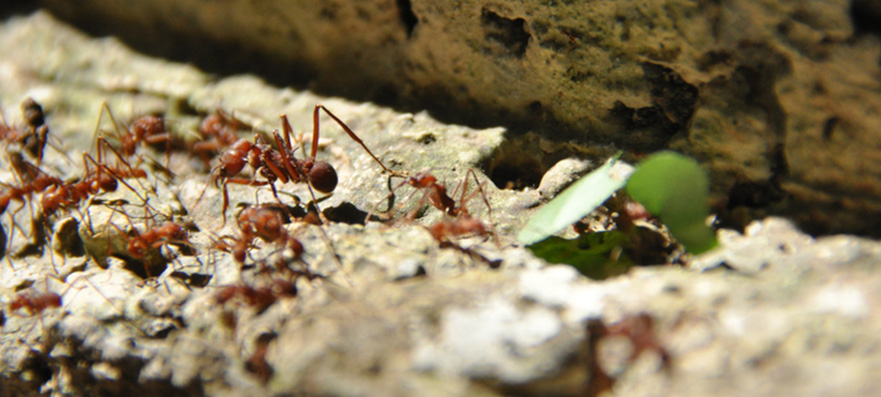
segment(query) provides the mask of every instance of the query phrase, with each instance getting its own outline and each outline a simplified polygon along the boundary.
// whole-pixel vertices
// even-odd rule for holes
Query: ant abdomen
[[[309,171],[309,179],[313,187],[317,190],[323,193],[329,193],[334,190],[338,182],[338,178],[334,168],[329,163],[322,161],[316,161]]]

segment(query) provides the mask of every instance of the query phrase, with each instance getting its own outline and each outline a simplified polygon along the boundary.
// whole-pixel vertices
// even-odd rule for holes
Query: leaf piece
[[[709,215],[708,197],[709,193],[709,180],[706,173],[694,159],[668,150],[654,154],[640,163],[628,181],[626,191],[635,200],[639,202],[650,212],[659,218],[669,229],[672,235],[691,253],[699,254],[715,247],[717,243],[714,231],[705,224],[705,220]]]
[[[537,212],[524,227],[518,235],[518,240],[525,245],[529,245],[545,239],[553,234],[585,217],[603,203],[615,192],[623,187],[632,168],[624,162],[619,162],[620,152],[611,158],[602,166],[578,180]]]
[[[569,240],[553,236],[530,246],[529,249],[537,256],[551,263],[563,263],[571,265],[591,279],[600,280],[626,273],[629,268],[634,265],[633,261],[621,252],[632,244],[628,236],[619,229],[607,232],[600,232],[584,234],[578,238]]]

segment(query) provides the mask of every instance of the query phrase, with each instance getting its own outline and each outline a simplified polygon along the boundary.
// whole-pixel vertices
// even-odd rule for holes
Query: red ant
[[[14,200],[22,202],[29,200],[33,193],[40,193],[50,189],[51,187],[64,184],[62,180],[44,173],[42,173],[29,182],[18,186],[6,185],[6,189],[0,194],[0,214],[4,213],[10,201]]]
[[[254,238],[259,238],[267,242],[275,243],[290,251],[295,259],[300,258],[304,251],[303,245],[295,238],[289,235],[287,231],[283,226],[284,222],[282,215],[279,211],[259,206],[251,206],[242,210],[237,217],[237,225],[241,231],[238,237],[225,237],[231,239],[233,243],[228,243],[221,241],[215,241],[214,247],[232,254],[238,264],[244,264],[247,254],[247,250],[252,247]]]
[[[433,224],[427,228],[429,232],[436,241],[443,243],[450,243],[450,238],[469,235],[477,235],[487,237],[492,234],[484,223],[466,213],[452,219],[444,220]]]
[[[198,157],[207,165],[212,157],[220,151],[233,145],[239,139],[236,132],[240,129],[243,123],[232,115],[228,115],[223,111],[218,109],[215,114],[207,115],[201,124],[199,130],[202,136],[202,140],[198,142],[193,143],[190,148],[190,152]]]
[[[369,149],[359,137],[341,120],[322,105],[316,105],[313,114],[313,134],[310,156],[302,160],[295,159],[291,139],[294,132],[285,114],[281,116],[284,135],[283,139],[276,129],[273,133],[276,149],[267,144],[257,135],[253,144],[243,139],[238,140],[222,156],[219,165],[212,171],[212,178],[216,185],[222,184],[223,192],[223,218],[225,223],[227,210],[229,203],[227,184],[232,183],[248,185],[270,185],[277,200],[277,193],[274,183],[278,181],[285,183],[289,181],[297,183],[306,182],[313,188],[323,193],[329,193],[334,190],[338,182],[336,171],[329,163],[316,160],[319,135],[319,117],[321,109],[329,116],[379,164],[384,171],[394,175],[403,175],[386,167]],[[264,177],[266,181],[258,181],[252,178],[235,178],[248,164],[256,173]]]
[[[171,221],[166,221],[159,225],[148,228],[143,232],[138,232],[137,229],[133,229],[135,234],[129,241],[127,250],[134,258],[139,259],[143,258],[149,250],[157,248],[162,245],[170,243],[187,243],[187,233],[181,225]]]
[[[592,321],[587,325],[588,341],[593,356],[591,361],[594,363],[591,383],[588,385],[589,391],[588,395],[598,395],[604,391],[609,390],[614,386],[615,379],[605,372],[599,364],[598,349],[599,340],[607,336],[622,336],[629,340],[633,348],[628,361],[631,363],[639,357],[644,351],[655,351],[660,357],[662,369],[669,370],[671,358],[668,352],[660,343],[654,332],[654,319],[644,312],[636,316],[627,317],[611,325],[606,325],[599,321]]]
[[[170,244],[180,246],[191,247],[186,229],[182,225],[169,220],[157,225],[147,225],[142,232],[136,228],[128,214],[123,213],[128,221],[132,235],[122,233],[127,240],[125,254],[133,259],[144,262],[146,278],[152,277],[151,267],[160,265],[164,266],[166,260],[161,258],[161,263],[155,262],[156,257],[151,256],[152,251],[159,248]],[[149,207],[145,206],[145,220],[156,219]],[[107,222],[110,226],[122,232],[115,224]]]
[[[97,145],[97,160],[87,153],[83,153],[83,164],[85,168],[85,174],[80,181],[71,183],[57,183],[41,197],[41,205],[45,216],[51,215],[59,209],[72,206],[102,192],[113,192],[117,190],[119,182],[124,185],[143,201],[147,202],[145,198],[123,179],[128,178],[144,179],[148,176],[144,170],[132,167],[115,148],[110,145],[103,137],[98,137]],[[110,150],[118,160],[113,167],[105,163],[105,150]]]
[[[18,185],[0,184],[4,188],[0,195],[0,214],[5,213],[10,201],[18,201],[23,204],[11,214],[11,233],[17,227],[25,237],[31,237],[32,241],[19,252],[15,254],[16,257],[27,256],[39,250],[45,242],[45,236],[41,224],[36,216],[33,206],[33,194],[43,192],[63,183],[60,179],[47,174],[38,167],[23,159],[20,153],[13,151],[9,156]],[[30,210],[32,230],[30,234],[25,233],[15,221],[15,215],[24,207],[26,202]],[[11,239],[7,242],[12,245]]]
[[[224,287],[218,292],[215,298],[216,302],[222,305],[237,297],[247,306],[256,308],[257,312],[261,312],[274,303],[280,298],[285,297],[296,297],[298,292],[294,281],[275,279],[269,286],[261,287],[254,287],[243,285],[232,285]]]
[[[61,296],[53,292],[39,293],[27,291],[18,294],[9,304],[9,311],[14,312],[23,309],[30,316],[40,314],[47,309],[61,307],[62,303]]]
[[[42,330],[43,322],[43,313],[52,308],[58,308],[62,306],[62,300],[61,295],[53,292],[37,292],[34,288],[30,287],[23,292],[18,293],[8,304],[9,312],[14,313],[23,312],[26,316],[31,317],[39,315],[39,323]],[[18,339],[26,344],[28,343],[23,341],[29,338],[31,330],[38,324],[35,321],[28,330],[24,333],[25,337]],[[48,276],[46,286],[48,287]]]
[[[89,154],[83,153],[83,159],[86,169],[86,175],[80,181],[71,183],[57,183],[47,188],[41,199],[41,205],[44,216],[52,215],[59,209],[73,206],[99,193],[117,191],[119,181],[145,202],[147,201],[130,185],[124,181],[123,177],[147,177],[145,174],[112,168],[94,159]],[[89,163],[96,168],[94,172],[90,171]]]
[[[132,124],[130,128],[123,127],[124,132],[120,132],[120,127],[106,102],[102,104],[102,117],[105,110],[112,122],[116,138],[119,142],[121,152],[128,158],[134,155],[138,145],[148,145],[153,146],[164,144],[166,159],[166,169],[170,162],[170,156],[172,141],[172,135],[166,131],[165,126],[164,119],[157,116],[148,115],[137,118]],[[98,126],[100,126],[101,120],[99,116]]]
[[[491,215],[491,208],[482,187],[473,169],[469,169],[465,176],[463,189],[459,201],[460,205],[457,206],[456,202],[447,192],[445,185],[437,182],[437,178],[426,172],[420,172],[406,179],[392,189],[392,192],[386,197],[390,199],[396,190],[405,185],[408,185],[418,190],[423,190],[424,194],[417,209],[426,201],[446,215],[457,217],[469,214],[468,210],[464,205],[475,194],[480,193]],[[469,175],[473,178],[477,187],[476,191],[470,195],[466,196]],[[458,190],[459,186],[457,186],[453,193]],[[415,211],[411,216],[415,216]]]
[[[453,238],[471,235],[483,236],[484,237],[495,236],[484,223],[470,215],[466,212],[455,218],[451,219],[445,219],[431,225],[426,228],[434,239],[439,243],[440,248],[452,248],[464,253],[472,256],[488,264],[492,268],[496,268],[500,266],[502,260],[491,260],[473,250],[472,248],[463,247],[453,241]]]
[[[490,264],[494,268],[499,266],[499,260],[493,261],[488,259],[469,248],[465,248],[455,243],[453,238],[469,235],[475,235],[484,237],[495,236],[483,222],[472,216],[467,208],[466,204],[475,194],[480,193],[489,212],[490,219],[492,210],[482,186],[473,169],[469,169],[463,181],[460,185],[464,185],[460,196],[458,205],[446,192],[444,185],[437,183],[435,177],[426,173],[420,173],[413,177],[409,178],[400,185],[408,184],[419,189],[425,189],[426,193],[421,201],[427,200],[434,206],[445,213],[445,218],[431,225],[426,228],[433,238],[439,243],[441,248],[453,248],[478,258]],[[467,195],[468,175],[474,179],[477,187],[473,194]]]

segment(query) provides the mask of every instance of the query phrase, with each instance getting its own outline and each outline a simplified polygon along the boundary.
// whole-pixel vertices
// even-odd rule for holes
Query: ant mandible
[[[271,147],[257,135],[253,144],[245,139],[238,140],[221,157],[220,163],[212,172],[212,179],[216,186],[222,185],[223,193],[223,203],[222,210],[224,224],[229,203],[227,184],[232,183],[255,186],[270,185],[274,195],[278,199],[277,192],[274,183],[279,180],[283,183],[290,181],[295,183],[306,182],[317,191],[324,193],[332,193],[338,182],[338,177],[335,169],[328,162],[316,160],[319,136],[319,118],[321,109],[329,116],[379,164],[383,171],[398,176],[406,176],[402,173],[394,171],[385,166],[369,149],[366,145],[344,122],[322,105],[316,105],[313,112],[313,132],[310,156],[302,160],[295,159],[291,139],[293,130],[285,114],[280,116],[284,133],[283,139],[277,130],[272,132],[276,148]],[[245,165],[250,165],[254,172],[264,177],[265,181],[258,181],[253,178],[234,177],[244,169]]]

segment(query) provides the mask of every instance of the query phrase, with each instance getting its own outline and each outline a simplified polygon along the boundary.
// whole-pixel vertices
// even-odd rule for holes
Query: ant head
[[[309,170],[309,179],[313,187],[317,190],[323,193],[329,193],[334,190],[338,182],[338,178],[334,168],[329,163],[322,161],[316,161]]]
[[[423,172],[419,172],[405,182],[412,186],[418,188],[423,188],[428,187],[435,184],[438,180],[433,175]]]
[[[181,241],[186,240],[186,233],[183,228],[179,225],[171,221],[167,221],[163,223],[160,229],[162,234],[171,239]]]
[[[148,136],[161,133],[165,131],[164,122],[162,118],[155,116],[142,116],[133,122],[132,132],[138,135]]]
[[[136,259],[143,258],[149,249],[148,245],[140,239],[134,238],[128,243],[128,250],[130,255]]]
[[[205,117],[200,126],[199,131],[204,135],[209,136],[214,135],[218,135],[220,131],[223,127],[224,122],[222,117],[217,114],[212,114]]]

